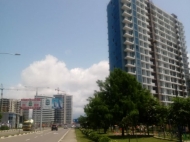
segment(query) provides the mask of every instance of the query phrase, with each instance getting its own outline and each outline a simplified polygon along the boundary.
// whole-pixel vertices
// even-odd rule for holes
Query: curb
[[[16,131],[20,129],[11,129],[9,130],[0,130],[1,134],[3,132],[13,131]]]
[[[28,132],[20,134],[14,134],[6,136],[1,136],[0,139],[5,139],[6,138],[20,136],[30,134],[38,132],[42,132],[40,131],[31,131],[33,132]],[[46,130],[41,130],[44,131]]]

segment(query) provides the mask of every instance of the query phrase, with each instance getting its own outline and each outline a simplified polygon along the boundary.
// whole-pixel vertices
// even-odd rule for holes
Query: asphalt
[[[62,140],[62,141],[71,142],[77,142],[76,136],[75,129],[70,129],[67,134],[66,134]]]
[[[77,142],[75,131],[75,129],[71,128],[68,129],[68,130],[62,137],[58,142],[66,141],[67,142]],[[19,134],[9,135],[12,136],[18,136],[25,135],[29,133],[36,133],[34,132],[27,132],[25,133]],[[4,136],[0,136],[0,139],[4,139],[5,137]],[[7,130],[10,131],[15,131],[13,130]],[[46,131],[47,130],[42,130],[42,131]],[[40,132],[40,131],[36,131],[36,132]]]

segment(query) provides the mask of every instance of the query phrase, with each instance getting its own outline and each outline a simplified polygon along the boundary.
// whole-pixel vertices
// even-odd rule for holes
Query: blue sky
[[[80,69],[80,74],[84,74],[92,68],[94,69],[94,64],[97,64],[98,70],[103,74],[103,68],[99,68],[101,61],[108,61],[108,52],[107,17],[106,8],[109,0],[74,0],[76,1],[68,0],[0,0],[0,53],[8,52],[9,53],[20,53],[22,56],[0,55],[0,83],[2,83],[5,88],[16,86],[19,84],[25,85],[24,83],[30,84],[30,79],[22,79],[27,76],[33,73],[26,74],[26,70],[31,67],[34,71],[34,66],[37,68],[42,61],[50,61],[51,59],[56,62],[62,62],[65,69],[75,73]],[[183,0],[179,2],[179,0],[154,0],[153,2],[162,9],[169,13],[173,13],[177,15],[179,20],[182,22],[185,28],[185,34],[188,47],[190,47],[190,20],[189,16],[190,10],[189,8],[190,4],[190,0]],[[101,76],[105,77],[109,71],[107,66],[105,74]],[[72,93],[72,89],[62,88]],[[56,86],[61,88],[59,82]],[[38,76],[39,86],[41,81]],[[31,84],[35,86],[35,80]],[[80,88],[76,91],[80,92]],[[38,68],[39,71],[42,68]],[[35,73],[39,75],[41,73]],[[188,53],[190,49],[188,48]]]

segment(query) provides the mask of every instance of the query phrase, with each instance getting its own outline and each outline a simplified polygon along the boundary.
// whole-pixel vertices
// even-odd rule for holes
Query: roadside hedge
[[[98,133],[94,131],[81,128],[80,130],[81,130],[84,135],[85,135],[90,139],[95,142],[111,142],[111,139],[110,138],[106,136],[102,136],[98,134],[96,134]]]
[[[1,125],[0,130],[9,130],[9,127],[7,126],[2,126]]]

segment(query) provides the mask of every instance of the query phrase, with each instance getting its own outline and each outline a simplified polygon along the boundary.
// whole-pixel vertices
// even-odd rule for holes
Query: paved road
[[[10,135],[22,133],[24,131],[21,129],[19,130],[12,130],[4,131],[0,131],[0,137]]]
[[[66,141],[64,142],[68,141],[66,142],[77,142],[76,139],[74,131],[76,130],[72,129],[63,129],[61,128],[57,131],[46,130],[33,133],[24,135],[14,136],[1,139],[0,138],[0,142],[61,142]],[[69,139],[65,141],[66,138]],[[67,135],[68,133],[68,137]]]

